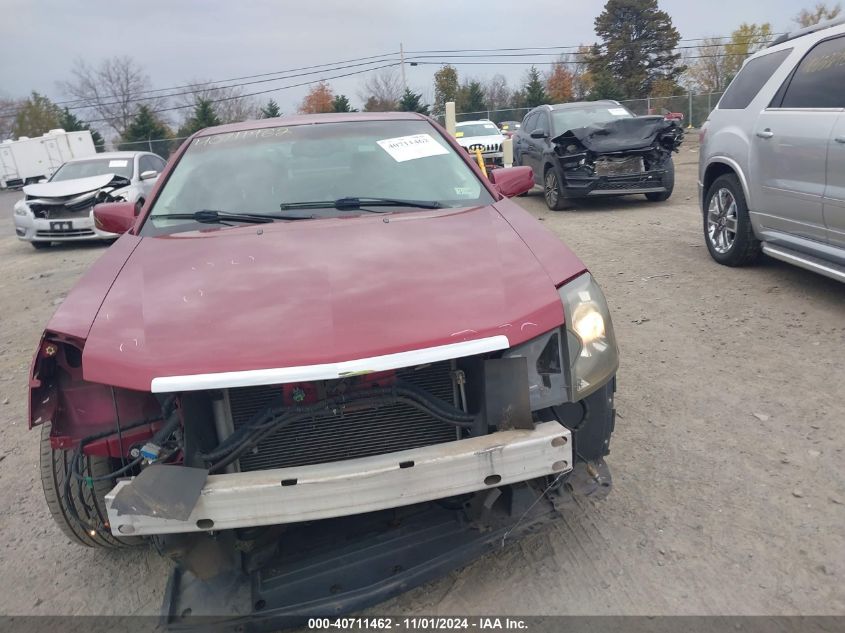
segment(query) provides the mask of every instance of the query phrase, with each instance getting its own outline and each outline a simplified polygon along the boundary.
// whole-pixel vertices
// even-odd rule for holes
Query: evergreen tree
[[[222,124],[215,111],[213,104],[210,100],[199,98],[195,104],[193,114],[183,125],[179,130],[179,137],[187,137],[200,130],[210,127],[216,126]]]
[[[171,132],[169,128],[159,120],[155,116],[147,105],[141,105],[121,139],[117,149],[128,151],[151,151],[164,158],[168,157],[172,147]]]
[[[357,110],[351,106],[348,98],[344,95],[340,94],[335,96],[332,101],[332,112],[357,112]]]
[[[418,93],[414,93],[410,89],[406,88],[399,102],[398,111],[415,112],[427,115],[429,114],[429,106],[422,103],[422,95]]]
[[[531,108],[548,103],[549,99],[539,72],[533,64],[528,71],[526,77],[526,82],[523,88],[525,106]]]
[[[275,118],[281,116],[282,113],[277,103],[271,98],[266,105],[260,108],[261,118]]]
[[[659,79],[675,83],[685,67],[679,64],[680,54],[673,52],[678,43],[680,36],[668,14],[658,8],[657,0],[608,0],[603,11],[595,20],[595,31],[602,41],[590,57],[589,70],[595,77],[606,71],[615,81],[623,98],[639,98],[650,94],[653,83]]]
[[[97,130],[91,129],[89,125],[78,118],[66,107],[62,112],[59,118],[59,127],[68,132],[77,131],[90,131],[95,148],[97,152],[104,152],[105,141],[102,136]]]
[[[481,83],[477,80],[473,80],[468,83],[461,86],[458,92],[456,104],[456,111],[459,113],[471,113],[476,118],[482,115],[487,109],[487,101],[485,92]]]

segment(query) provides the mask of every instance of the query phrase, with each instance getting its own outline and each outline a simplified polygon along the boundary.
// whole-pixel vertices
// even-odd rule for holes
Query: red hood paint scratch
[[[563,323],[563,314],[555,283],[510,224],[492,206],[458,212],[416,212],[392,215],[387,223],[378,215],[263,225],[260,230],[252,226],[142,238],[109,290],[92,324],[83,353],[84,379],[147,392],[154,377],[319,364],[380,355],[505,334],[513,346]],[[563,266],[574,276],[585,266],[561,244],[557,269]]]

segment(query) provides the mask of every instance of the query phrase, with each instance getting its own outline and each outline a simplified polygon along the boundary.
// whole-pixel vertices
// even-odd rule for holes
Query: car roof
[[[200,131],[195,135],[199,137],[248,130],[278,127],[327,123],[338,123],[360,121],[398,120],[429,120],[426,116],[413,112],[363,112],[359,113],[339,113],[292,115],[256,120],[251,120],[206,128]]]
[[[842,25],[845,25],[845,15],[841,16],[799,29],[781,35],[771,42],[767,48],[771,48],[792,40],[811,34],[826,30],[826,29]],[[839,29],[838,32],[842,32],[844,29]]]
[[[774,52],[796,48],[800,51],[807,51],[818,42],[833,36],[845,34],[845,18],[841,21],[837,19],[826,23],[822,23],[792,32],[778,38],[767,47],[756,52],[744,61],[743,67],[751,60]]]
[[[105,152],[83,157],[74,158],[67,161],[67,163],[79,162],[83,161],[99,159],[129,159],[143,154],[147,154],[150,152],[124,151],[118,151],[114,152]]]

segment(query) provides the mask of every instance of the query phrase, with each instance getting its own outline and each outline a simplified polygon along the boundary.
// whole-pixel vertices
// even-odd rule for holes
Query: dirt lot
[[[752,269],[734,270],[715,265],[703,245],[695,192],[696,149],[687,143],[677,158],[678,187],[669,203],[651,204],[639,197],[586,204],[568,212],[549,213],[538,194],[518,200],[582,256],[604,288],[610,303],[622,353],[618,399],[619,418],[609,461],[614,474],[614,491],[606,501],[587,505],[550,527],[443,579],[388,602],[373,612],[397,614],[845,614],[845,286],[771,259]],[[169,566],[152,551],[105,553],[72,546],[52,523],[40,490],[37,433],[26,430],[26,374],[39,334],[56,305],[90,263],[104,252],[103,246],[65,247],[38,252],[14,238],[11,217],[15,194],[0,193],[0,497],[0,614],[96,614],[158,613]]]

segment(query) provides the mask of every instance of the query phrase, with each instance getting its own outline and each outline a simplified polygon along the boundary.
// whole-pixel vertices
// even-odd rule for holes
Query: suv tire
[[[40,444],[40,469],[43,489],[49,510],[55,522],[65,535],[75,544],[105,549],[114,549],[135,546],[145,543],[145,539],[141,537],[115,537],[108,532],[108,519],[105,502],[105,496],[115,484],[112,480],[94,481],[91,487],[81,482],[71,482],[69,500],[65,492],[69,464],[74,451],[54,450],[50,444],[51,423],[42,424]],[[96,456],[83,456],[83,475],[97,478],[119,469],[119,463],[107,458]]]
[[[710,186],[705,195],[703,213],[703,227],[705,240],[708,249],[714,260],[721,264],[732,267],[749,265],[758,259],[761,249],[760,242],[754,235],[743,190],[737,177],[733,174],[725,174],[717,178]]]
[[[568,207],[566,199],[561,188],[559,179],[553,166],[547,166],[544,173],[543,186],[543,195],[548,208],[555,211],[563,210]]]
[[[675,172],[674,163],[672,158],[670,155],[668,162],[662,184],[666,190],[659,192],[654,192],[646,193],[645,196],[649,201],[656,202],[662,202],[668,200],[673,193],[675,178]]]

